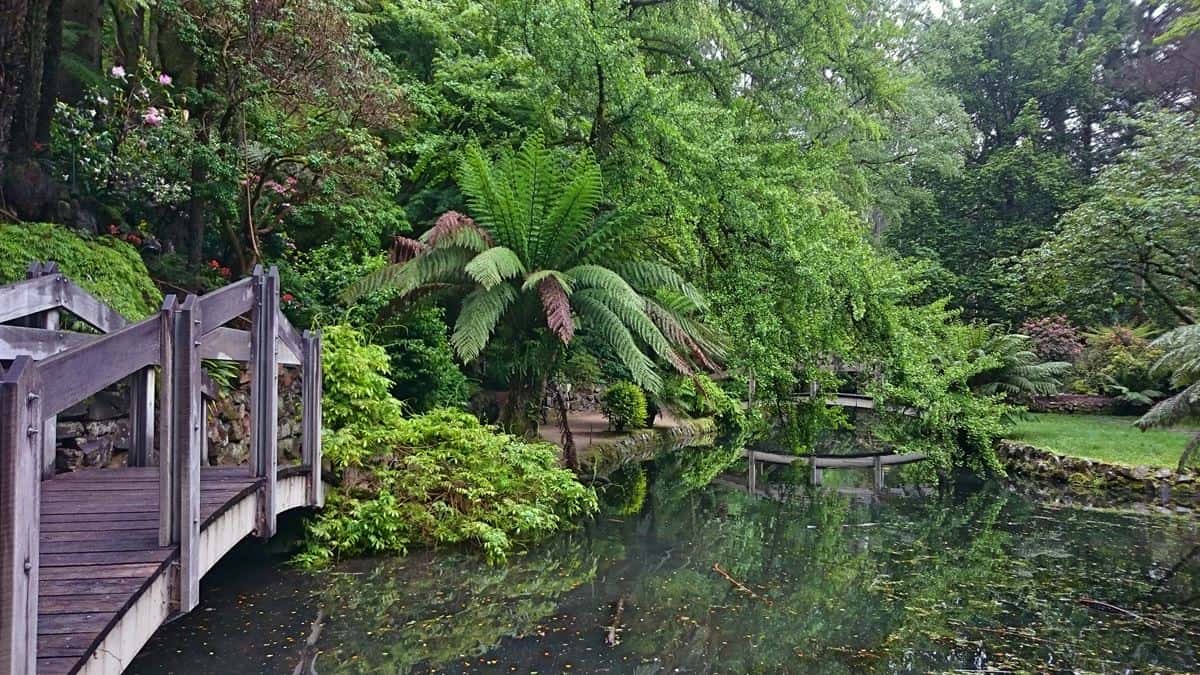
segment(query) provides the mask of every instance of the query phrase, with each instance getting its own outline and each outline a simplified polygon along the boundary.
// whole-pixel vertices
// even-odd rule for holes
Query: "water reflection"
[[[533,672],[899,673],[965,669],[1114,672],[1196,672],[1200,635],[1200,534],[1195,521],[1074,509],[1048,509],[995,487],[955,496],[864,505],[835,494],[806,495],[786,503],[757,499],[731,488],[706,485],[708,469],[719,460],[688,449],[657,463],[616,473],[605,495],[606,512],[590,527],[518,557],[505,567],[489,567],[473,557],[443,552],[393,560],[360,561],[317,576],[276,568],[267,575],[225,571],[206,587],[202,609],[161,632],[132,672],[293,672],[319,611],[327,618],[315,643],[315,670],[320,673]]]

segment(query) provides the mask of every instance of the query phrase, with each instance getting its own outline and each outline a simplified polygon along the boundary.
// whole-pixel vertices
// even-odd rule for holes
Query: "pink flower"
[[[173,81],[172,77],[166,73],[161,73],[158,77],[158,83],[163,86],[170,86]]]
[[[155,107],[150,107],[142,114],[142,121],[145,125],[157,127],[163,123],[163,117],[161,112]]]
[[[124,80],[127,74],[125,69],[120,65],[114,65],[110,71],[110,75],[115,78]]]

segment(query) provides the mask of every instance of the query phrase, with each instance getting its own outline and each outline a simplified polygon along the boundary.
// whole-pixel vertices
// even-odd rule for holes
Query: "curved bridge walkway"
[[[0,673],[120,673],[162,623],[197,606],[200,578],[238,542],[251,534],[266,539],[275,533],[277,513],[322,504],[320,335],[297,332],[278,310],[278,273],[257,268],[253,276],[204,296],[168,297],[158,315],[134,325],[64,277],[52,263],[31,265],[27,281],[0,288],[0,363],[8,365],[0,376]],[[54,475],[55,415],[121,380],[129,380],[131,445],[126,467]],[[251,466],[208,468],[205,464],[205,398],[215,386],[201,370],[201,358],[246,362],[251,378]],[[278,369],[283,364],[302,368],[303,404],[301,464],[280,468],[277,455]],[[100,334],[58,330],[62,311],[95,328]],[[224,325],[249,313],[249,331]]]

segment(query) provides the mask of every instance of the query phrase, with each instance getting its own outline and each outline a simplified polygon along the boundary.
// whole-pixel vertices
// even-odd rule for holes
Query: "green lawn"
[[[1039,413],[1030,415],[1018,423],[1008,438],[1067,455],[1129,466],[1144,465],[1174,468],[1193,430],[1181,429],[1140,431],[1131,425],[1136,417],[1125,417]]]

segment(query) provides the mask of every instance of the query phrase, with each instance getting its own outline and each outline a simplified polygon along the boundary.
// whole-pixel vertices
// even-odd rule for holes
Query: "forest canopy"
[[[389,355],[390,394],[416,414],[437,406],[462,407],[474,391],[506,392],[501,422],[525,434],[559,381],[636,382],[653,401],[671,377],[709,372],[736,400],[752,400],[791,426],[801,447],[840,416],[796,400],[807,383],[836,384],[834,362],[870,364],[882,409],[921,412],[884,425],[887,442],[927,452],[938,469],[998,470],[993,447],[1016,403],[1057,386],[1145,402],[1169,391],[1168,377],[1151,377],[1153,333],[1196,322],[1199,290],[1196,60],[1195,5],[1117,0],[968,0],[954,4],[853,0],[567,0],[552,3],[509,0],[193,0],[103,4],[92,0],[17,0],[0,35],[0,200],[7,220],[51,222],[135,247],[160,285],[203,292],[244,276],[259,262],[280,266],[287,313],[301,326],[346,324],[362,331]],[[1046,349],[1048,330],[1080,361],[1027,374],[1041,362],[1066,363]],[[1104,338],[1145,323],[1136,345]]]

